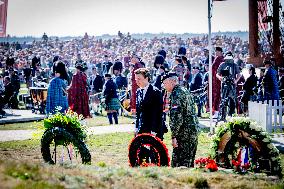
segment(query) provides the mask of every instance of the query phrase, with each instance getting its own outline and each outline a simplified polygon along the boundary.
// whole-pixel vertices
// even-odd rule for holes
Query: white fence
[[[248,106],[248,108],[249,118],[258,122],[264,130],[271,133],[271,132],[280,131],[282,132],[284,127],[283,119],[284,119],[283,115],[284,108],[281,100],[276,101],[278,100],[273,101],[271,100],[269,101],[259,102],[255,102],[249,101]]]

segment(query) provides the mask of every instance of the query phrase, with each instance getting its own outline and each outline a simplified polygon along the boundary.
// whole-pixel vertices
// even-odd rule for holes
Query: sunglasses
[[[193,67],[193,69],[200,69],[197,67]]]

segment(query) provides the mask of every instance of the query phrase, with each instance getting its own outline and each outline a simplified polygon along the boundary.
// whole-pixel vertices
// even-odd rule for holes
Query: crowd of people
[[[197,116],[201,117],[203,111],[209,112],[208,94],[209,66],[209,51],[207,47],[207,36],[196,37],[184,39],[174,36],[170,38],[136,39],[120,33],[116,38],[103,40],[88,36],[67,40],[51,39],[45,34],[42,40],[24,44],[12,43],[0,43],[0,67],[2,71],[0,77],[0,113],[4,115],[4,105],[11,101],[10,105],[14,108],[18,107],[17,97],[19,93],[21,82],[25,83],[27,88],[34,87],[48,87],[46,103],[46,114],[51,114],[57,111],[64,112],[69,108],[87,118],[92,116],[90,109],[90,96],[100,93],[105,98],[105,108],[110,124],[118,124],[118,112],[121,107],[118,90],[131,91],[130,100],[130,111],[136,115],[136,134],[143,133],[151,133],[163,139],[163,134],[167,129],[165,122],[166,113],[170,110],[170,126],[172,133],[172,142],[175,149],[173,155],[173,166],[192,166],[197,144]],[[215,36],[212,40],[214,51],[212,59],[213,117],[218,118],[222,98],[228,97],[229,116],[238,113],[246,113],[248,100],[278,100],[284,97],[284,69],[274,67],[275,59],[268,55],[264,60],[264,67],[259,69],[257,76],[255,67],[247,63],[246,59],[248,55],[248,42],[237,37]],[[248,69],[248,77],[243,76]],[[229,87],[228,94],[223,91]],[[202,92],[204,98],[199,98]],[[195,113],[195,104],[197,108],[197,113]]]

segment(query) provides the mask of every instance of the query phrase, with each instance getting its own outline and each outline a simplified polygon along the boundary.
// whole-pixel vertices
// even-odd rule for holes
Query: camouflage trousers
[[[177,147],[173,149],[171,165],[173,167],[185,166],[188,167],[194,167],[194,163],[197,147],[198,142],[198,138],[197,133],[196,135],[192,135],[188,137],[178,137],[177,139],[178,147]]]

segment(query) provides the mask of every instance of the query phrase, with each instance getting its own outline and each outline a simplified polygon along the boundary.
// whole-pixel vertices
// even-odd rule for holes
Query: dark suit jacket
[[[157,133],[157,137],[161,138],[161,140],[163,136],[162,125],[163,101],[162,95],[161,91],[158,90],[158,88],[154,87],[150,84],[144,98],[142,102],[138,102],[140,90],[137,90],[136,99],[136,126],[139,130],[139,133],[138,131],[139,134],[144,133],[151,133],[151,131]],[[141,125],[140,129],[138,128],[139,126],[139,121],[141,118]]]
[[[95,79],[93,81],[91,77],[90,82],[91,83],[89,83],[93,90],[95,90],[96,94],[97,92],[101,92],[103,88],[104,82],[104,81],[103,77],[97,74]]]
[[[202,76],[199,72],[193,79],[190,84],[190,91],[194,91],[201,88],[202,86]]]

